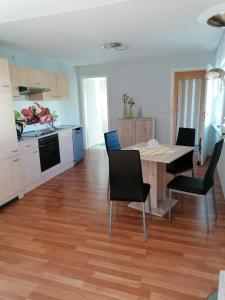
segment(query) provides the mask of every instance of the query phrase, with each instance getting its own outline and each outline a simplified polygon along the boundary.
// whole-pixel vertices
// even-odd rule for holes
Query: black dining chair
[[[194,177],[193,158],[193,151],[192,151],[177,159],[171,163],[167,165],[167,172],[174,175],[175,176],[179,174],[187,171],[192,170],[192,177]],[[180,127],[179,130],[176,145],[194,147],[195,145],[195,129],[191,128],[184,128]]]
[[[173,180],[169,182],[167,186],[169,190],[169,222],[171,222],[171,200],[172,192],[197,196],[201,196],[204,200],[205,204],[205,210],[206,220],[207,232],[209,232],[209,226],[208,205],[207,196],[208,192],[212,189],[214,208],[216,217],[217,217],[217,213],[216,200],[214,184],[214,173],[221,154],[222,149],[224,141],[223,139],[215,144],[213,153],[207,170],[203,180],[202,179],[184,176],[176,176]]]
[[[110,196],[109,198],[110,202],[109,225],[109,234],[111,237],[112,231],[112,221],[113,203],[123,201],[133,202],[137,202],[142,203],[143,226],[144,232],[144,240],[147,241],[148,234],[147,233],[148,229],[146,225],[145,210],[145,203],[148,198],[149,210],[149,214],[151,215],[150,187],[150,185],[143,182],[140,154],[138,150],[124,150],[118,151],[108,150],[109,160],[109,167],[110,189]]]

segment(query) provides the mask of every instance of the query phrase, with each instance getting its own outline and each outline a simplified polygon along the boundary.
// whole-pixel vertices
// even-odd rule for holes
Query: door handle
[[[17,162],[21,160],[20,159],[17,159],[13,160],[13,162]]]

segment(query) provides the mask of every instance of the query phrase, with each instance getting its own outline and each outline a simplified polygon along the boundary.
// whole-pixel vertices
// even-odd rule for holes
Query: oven
[[[41,171],[43,172],[47,170],[60,163],[60,151],[59,147],[58,134],[54,134],[49,136],[40,138],[38,139],[39,143],[39,151],[40,155]]]

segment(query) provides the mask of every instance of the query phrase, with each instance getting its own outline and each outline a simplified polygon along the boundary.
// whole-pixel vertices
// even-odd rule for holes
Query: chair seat
[[[187,171],[193,169],[193,166],[192,157],[185,156],[178,159],[167,165],[167,172],[171,174],[175,174]]]
[[[147,198],[150,191],[150,184],[144,183],[143,184],[143,192],[141,195],[135,196],[132,194],[132,190],[128,191],[124,191],[120,190],[121,191],[116,191],[113,193],[111,192],[110,196],[110,200],[113,201],[121,201],[138,202],[145,202]]]
[[[203,195],[205,194],[203,180],[196,178],[184,176],[178,176],[168,183],[167,187],[170,189],[172,189],[185,192],[190,193],[196,194]]]

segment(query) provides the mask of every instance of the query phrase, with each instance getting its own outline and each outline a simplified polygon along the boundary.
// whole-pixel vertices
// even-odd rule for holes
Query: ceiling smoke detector
[[[224,28],[225,26],[225,12],[221,12],[221,13],[215,15],[209,18],[207,22],[208,24],[208,25],[219,28]]]
[[[119,51],[128,50],[129,48],[130,47],[120,42],[111,42],[109,43],[104,43],[102,46],[103,48],[107,50],[112,49]]]

